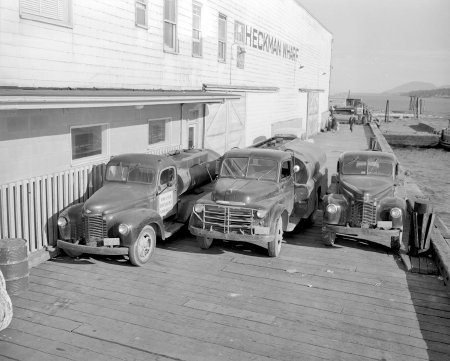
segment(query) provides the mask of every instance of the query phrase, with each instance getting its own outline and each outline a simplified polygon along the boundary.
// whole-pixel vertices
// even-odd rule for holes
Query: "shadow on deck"
[[[279,258],[268,258],[264,249],[252,245],[216,241],[210,250],[201,250],[192,236],[185,232],[157,247],[156,253],[150,262],[143,267],[137,268],[120,258],[83,257],[73,260],[63,256],[41,264],[31,270],[29,290],[13,297],[14,319],[10,327],[0,333],[0,358],[20,360],[241,360],[448,360],[450,356],[450,301],[442,282],[436,277],[404,273],[400,259],[381,246],[341,239],[334,248],[324,247],[320,241],[320,225],[287,233]]]

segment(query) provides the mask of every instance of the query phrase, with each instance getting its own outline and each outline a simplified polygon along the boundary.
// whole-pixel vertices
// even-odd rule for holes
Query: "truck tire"
[[[67,250],[65,249],[63,250],[65,254],[69,257],[74,258],[78,257],[82,255],[82,252]]]
[[[335,241],[336,237],[336,233],[327,231],[328,232],[322,232],[322,238],[325,245],[330,246],[334,246]]]
[[[146,225],[141,231],[138,237],[132,244],[129,249],[129,258],[131,263],[136,266],[141,266],[145,264],[150,259],[154,252],[156,244],[156,234],[154,229],[152,226]]]
[[[201,236],[197,236],[197,240],[198,244],[201,249],[209,249],[213,241],[213,238]]]
[[[402,237],[403,233],[401,230],[399,236],[392,236],[391,239],[391,250],[396,254],[398,254],[400,250],[401,246]]]
[[[268,255],[271,257],[278,257],[281,249],[281,246],[283,238],[283,227],[282,218],[281,216],[277,219],[275,231],[275,236],[274,240],[268,243]]]

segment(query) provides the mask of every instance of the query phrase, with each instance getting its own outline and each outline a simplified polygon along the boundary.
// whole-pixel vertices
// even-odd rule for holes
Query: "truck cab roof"
[[[280,150],[270,149],[248,148],[243,149],[233,149],[227,152],[224,156],[224,158],[235,157],[247,157],[258,158],[271,159],[278,162],[282,161],[286,159],[289,159],[293,156],[288,152]]]

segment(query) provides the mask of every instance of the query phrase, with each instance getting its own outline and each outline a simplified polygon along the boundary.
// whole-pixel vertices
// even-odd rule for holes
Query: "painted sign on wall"
[[[286,43],[269,34],[257,29],[250,26],[245,26],[245,44],[252,47],[257,49],[263,51],[294,61],[296,61],[298,58],[299,49],[292,45]]]

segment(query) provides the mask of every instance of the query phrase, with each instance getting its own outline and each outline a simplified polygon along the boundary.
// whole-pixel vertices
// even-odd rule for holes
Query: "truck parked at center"
[[[210,247],[214,239],[221,239],[231,241],[243,241],[267,248],[269,256],[277,257],[280,252],[284,232],[293,230],[302,219],[312,222],[320,201],[327,189],[328,174],[325,165],[326,157],[324,152],[316,145],[293,136],[276,136],[247,148],[229,150],[222,158],[219,175],[212,192],[199,199],[194,206],[189,225],[190,232],[197,236],[200,247],[206,249]]]

